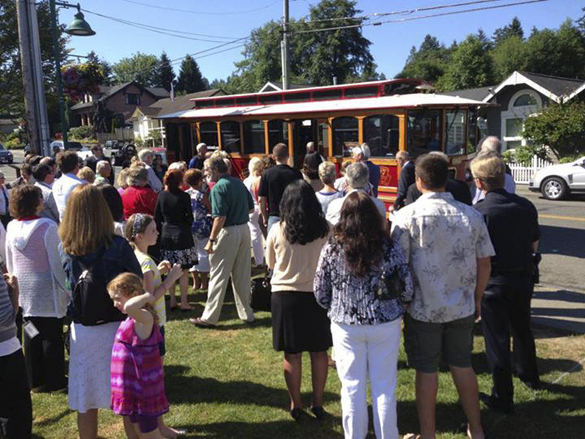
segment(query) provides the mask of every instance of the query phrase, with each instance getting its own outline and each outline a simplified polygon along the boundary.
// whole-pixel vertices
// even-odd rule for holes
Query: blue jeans
[[[276,216],[270,216],[268,217],[267,228],[267,235],[268,235],[272,226],[276,223],[280,221],[280,217]]]

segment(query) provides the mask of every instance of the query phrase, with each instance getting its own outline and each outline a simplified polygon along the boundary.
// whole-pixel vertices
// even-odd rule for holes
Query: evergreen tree
[[[453,54],[447,73],[445,80],[445,87],[450,90],[455,90],[473,88],[485,86],[494,84],[494,80],[492,59],[489,53],[485,49],[485,42],[480,39],[477,35],[469,35],[464,42],[461,43]]]
[[[518,18],[514,17],[509,25],[504,26],[503,28],[499,28],[494,31],[493,39],[496,46],[511,37],[516,37],[523,41],[524,37],[524,33],[520,22]]]
[[[401,77],[423,79],[436,85],[440,78],[445,74],[449,61],[451,50],[446,48],[436,37],[427,34],[418,50],[414,46],[411,50],[406,64],[402,71],[396,77]]]
[[[157,86],[165,89],[169,92],[171,89],[171,85],[175,80],[176,75],[173,70],[170,60],[164,50],[160,57],[157,70]]]
[[[208,88],[209,84],[205,78],[203,78],[198,65],[194,59],[188,54],[182,61],[176,87],[177,91],[183,94],[192,93],[205,90]]]
[[[153,87],[157,85],[157,74],[158,58],[154,55],[149,55],[138,52],[129,57],[123,58],[117,63],[113,65],[112,69],[114,73],[114,83],[119,84],[134,81],[145,87]]]
[[[102,67],[103,72],[104,76],[103,85],[111,85],[113,79],[112,76],[113,76],[112,67],[107,61],[103,60],[97,55],[95,51],[91,51],[87,56],[87,62],[93,63],[98,65]]]
[[[527,66],[529,61],[529,53],[527,43],[517,36],[513,35],[499,42],[495,47],[492,53],[494,68],[494,76],[495,82],[501,82],[515,71],[521,71],[528,70]]]

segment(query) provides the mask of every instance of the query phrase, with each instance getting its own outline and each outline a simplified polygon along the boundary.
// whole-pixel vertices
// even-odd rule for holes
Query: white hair
[[[154,157],[154,155],[153,151],[147,148],[143,148],[145,149],[141,149],[138,153],[138,158],[142,161],[143,161],[149,157]]]
[[[352,157],[354,158],[360,155],[364,156],[364,153],[361,147],[360,146],[356,146],[352,148]]]
[[[309,152],[309,150],[313,151],[314,153],[315,149],[315,145],[313,141],[307,143],[306,148],[307,152]]]
[[[370,158],[371,154],[371,151],[369,146],[366,142],[361,145],[361,149],[366,160]]]
[[[369,182],[369,172],[368,168],[365,164],[360,162],[356,162],[348,166],[345,175],[349,186],[353,189],[361,189],[367,186]]]
[[[169,165],[168,170],[180,170],[184,172],[187,168],[187,166],[186,162],[182,161],[177,161],[179,162],[174,162]]]
[[[481,151],[484,152],[494,152],[500,155],[501,153],[502,148],[502,144],[500,140],[497,136],[488,136],[482,143],[481,147]]]
[[[110,163],[106,160],[101,160],[97,162],[96,167],[96,171],[98,174],[101,170],[102,169],[108,166],[110,166]]]
[[[201,152],[204,150],[202,149],[207,149],[207,145],[204,143],[199,143],[196,147],[197,152],[201,154]]]

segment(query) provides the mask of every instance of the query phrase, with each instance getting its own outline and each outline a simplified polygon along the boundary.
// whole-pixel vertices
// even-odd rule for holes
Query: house
[[[164,129],[162,120],[155,118],[165,115],[188,110],[194,108],[194,104],[191,99],[217,96],[226,94],[220,89],[214,89],[178,96],[173,99],[169,98],[161,99],[147,107],[141,106],[136,108],[128,122],[132,122],[135,139],[146,139],[151,137],[151,130],[160,130],[163,141],[163,146],[167,147],[167,136]],[[179,127],[169,126],[168,128],[171,132],[171,138],[178,135]],[[192,155],[190,143],[184,147],[189,149],[188,155]],[[185,130],[189,133],[187,137],[191,138],[189,130],[184,127],[180,130]],[[180,134],[183,138],[188,134]]]
[[[527,140],[522,137],[523,123],[526,118],[537,113],[544,107],[554,103],[568,102],[573,99],[585,99],[585,80],[558,77],[532,73],[516,71],[499,84],[492,86],[448,92],[444,92],[444,94],[496,104],[483,110],[481,114],[485,116],[483,134],[498,136],[502,141],[504,150],[513,149],[526,144]]]
[[[145,87],[133,81],[114,86],[100,86],[100,90],[98,94],[94,95],[86,95],[82,102],[78,103],[71,108],[71,126],[83,126],[88,125],[93,126],[96,121],[96,113],[101,110],[103,115],[97,115],[98,119],[98,123],[102,123],[106,131],[111,130],[112,121],[115,121],[115,126],[120,127],[126,125],[136,109],[142,107],[147,107],[160,100],[169,97],[169,93],[164,88],[152,87]]]
[[[12,133],[19,128],[19,124],[16,118],[6,117],[0,117],[0,134],[10,134]]]

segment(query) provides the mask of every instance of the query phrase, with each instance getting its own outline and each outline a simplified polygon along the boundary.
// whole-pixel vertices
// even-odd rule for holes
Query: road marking
[[[577,217],[565,216],[554,215],[540,214],[538,218],[555,219],[564,220],[585,222],[585,218],[581,217]]]

